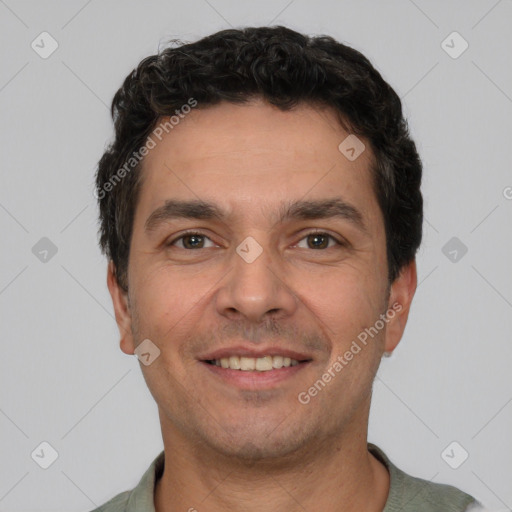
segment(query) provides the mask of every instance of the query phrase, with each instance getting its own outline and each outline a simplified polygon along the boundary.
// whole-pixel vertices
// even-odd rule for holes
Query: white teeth
[[[296,360],[287,357],[279,356],[266,356],[259,358],[232,356],[228,357],[230,358],[223,358],[214,360],[214,364],[223,368],[226,368],[245,371],[269,371],[273,369],[278,369],[284,367],[295,366],[300,363]]]
[[[256,362],[255,369],[259,371],[265,371],[272,370],[273,368],[273,364],[272,357],[270,356],[264,356],[266,357],[256,359]]]
[[[231,356],[229,359],[229,367],[232,369],[241,369],[240,360],[240,358],[236,356]]]
[[[272,364],[273,368],[280,369],[283,365],[284,360],[283,356],[274,356],[273,359]]]
[[[253,358],[244,357],[240,357],[240,369],[243,370],[247,371],[254,370],[256,365],[256,360]],[[222,363],[222,358],[221,361]]]

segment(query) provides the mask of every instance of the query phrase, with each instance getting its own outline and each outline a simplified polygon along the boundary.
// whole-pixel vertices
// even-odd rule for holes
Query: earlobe
[[[399,275],[392,284],[388,304],[388,311],[394,311],[393,317],[389,314],[390,319],[386,328],[385,342],[383,347],[385,352],[392,353],[400,341],[404,332],[407,321],[410,308],[417,286],[417,276],[416,261],[414,260],[402,268]]]
[[[128,294],[120,287],[115,274],[115,267],[113,261],[109,261],[107,272],[107,284],[111,297],[114,309],[116,322],[120,333],[120,346],[122,351],[129,355],[133,355],[135,348],[132,333],[132,321],[130,308],[128,298]]]

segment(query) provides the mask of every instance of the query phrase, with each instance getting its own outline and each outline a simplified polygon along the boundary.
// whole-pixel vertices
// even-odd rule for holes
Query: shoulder
[[[392,463],[383,451],[374,444],[368,443],[368,450],[387,467],[390,475],[390,487],[387,501],[383,512],[440,512],[463,512],[467,510],[468,506],[476,502],[474,497],[451,485],[436,483],[407,474]]]
[[[154,512],[154,490],[156,481],[160,478],[163,472],[165,460],[165,454],[162,450],[151,463],[135,488],[118,494],[104,504],[89,512]]]
[[[115,496],[107,502],[95,509],[89,512],[125,512],[130,495],[132,491],[125,491]]]
[[[468,506],[476,502],[475,498],[459,489],[451,485],[436,483],[426,480],[414,477],[403,472],[402,506],[407,506],[407,510],[413,510],[419,512],[426,512],[442,510],[444,512],[462,512],[467,510]]]

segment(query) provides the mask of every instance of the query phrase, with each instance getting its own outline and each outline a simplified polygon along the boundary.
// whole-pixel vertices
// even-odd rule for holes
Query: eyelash
[[[300,240],[301,241],[309,236],[314,235],[323,235],[335,241],[337,245],[341,246],[345,246],[346,244],[332,235],[323,231],[319,230],[314,230],[306,233]],[[196,235],[212,240],[208,236],[200,232],[196,231],[185,231],[178,237],[166,243],[166,247],[170,247],[178,241],[187,236]],[[333,247],[328,247],[322,250],[324,250]],[[191,250],[189,249],[183,249],[186,250]]]

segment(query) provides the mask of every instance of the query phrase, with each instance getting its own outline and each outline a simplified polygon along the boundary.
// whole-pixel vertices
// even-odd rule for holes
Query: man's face
[[[281,457],[297,449],[316,446],[342,432],[366,432],[372,382],[384,350],[392,350],[402,335],[409,304],[363,345],[339,371],[333,369],[365,329],[373,326],[397,298],[408,300],[401,279],[396,280],[388,297],[385,227],[370,180],[370,146],[352,162],[337,147],[347,136],[331,110],[320,110],[304,105],[286,113],[259,101],[243,106],[224,103],[214,107],[193,110],[149,152],[145,160],[142,187],[135,214],[128,271],[128,302],[110,276],[109,284],[123,336],[121,347],[128,355],[147,338],[162,352],[150,365],[141,367],[149,389],[158,404],[164,437],[174,435],[227,455]],[[275,354],[292,350],[302,362],[291,367],[266,372],[225,369],[205,362],[214,352],[224,349],[234,357],[244,350]],[[170,201],[204,201],[215,205],[225,217],[200,218],[159,215],[147,222],[153,212]],[[282,218],[293,202],[336,201],[345,203],[344,214],[321,218],[327,209],[302,209],[302,216],[292,209]],[[306,404],[305,393],[330,370],[331,378]],[[188,229],[196,234],[181,238]]]

